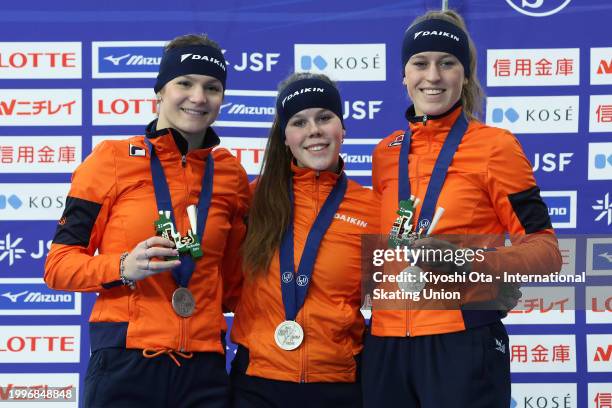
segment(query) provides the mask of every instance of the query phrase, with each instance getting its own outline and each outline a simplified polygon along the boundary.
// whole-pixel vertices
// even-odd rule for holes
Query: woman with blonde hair
[[[517,139],[506,130],[486,126],[477,120],[481,107],[482,93],[476,74],[476,51],[461,17],[454,11],[430,12],[417,18],[405,32],[402,47],[403,83],[413,104],[407,111],[408,129],[397,131],[382,140],[375,149],[373,159],[373,189],[381,195],[381,231],[392,231],[391,241],[408,244],[428,250],[458,251],[457,244],[435,236],[452,234],[480,250],[481,257],[466,262],[419,260],[420,271],[448,274],[476,271],[499,277],[504,272],[528,274],[560,271],[561,259],[546,205],[542,200],[529,163]],[[365,407],[398,406],[432,408],[446,407],[485,408],[507,408],[510,403],[510,363],[508,337],[501,319],[503,312],[491,306],[500,285],[473,283],[464,290],[462,299],[456,307],[431,310],[409,299],[386,307],[373,303],[371,334],[365,337],[362,383]],[[411,290],[420,294],[427,282],[420,281]],[[509,234],[514,245],[504,248],[505,233]],[[406,220],[397,214],[414,214]]]

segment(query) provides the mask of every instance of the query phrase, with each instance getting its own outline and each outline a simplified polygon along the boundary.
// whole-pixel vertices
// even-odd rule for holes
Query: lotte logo
[[[505,0],[512,8],[521,13],[533,17],[544,17],[552,15],[564,9],[572,0]]]

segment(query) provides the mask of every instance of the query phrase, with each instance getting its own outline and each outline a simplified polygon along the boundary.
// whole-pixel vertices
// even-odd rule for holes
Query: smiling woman
[[[218,115],[225,88],[226,66],[220,47],[205,35],[185,35],[172,40],[165,48],[154,90],[159,99],[159,117],[147,126],[145,135],[123,140],[107,140],[100,143],[74,173],[64,212],[45,265],[45,280],[50,287],[62,290],[99,292],[90,320],[91,355],[85,380],[84,407],[137,406],[158,407],[175,406],[227,407],[229,403],[229,382],[225,366],[225,350],[221,340],[227,328],[221,310],[233,310],[239,294],[241,275],[236,255],[245,233],[244,219],[249,195],[246,174],[235,157],[218,146],[220,139],[210,126]]]
[[[433,11],[417,18],[405,32],[402,45],[403,83],[413,104],[406,111],[408,129],[395,132],[377,144],[373,155],[372,178],[374,190],[381,194],[381,230],[390,232],[392,245],[459,250],[457,245],[429,234],[446,234],[456,240],[469,240],[469,247],[495,248],[473,262],[460,263],[450,260],[437,262],[419,261],[416,268],[447,274],[476,271],[498,276],[507,269],[526,274],[543,274],[558,271],[561,266],[561,258],[546,206],[535,183],[531,167],[518,141],[508,131],[483,125],[477,118],[481,110],[482,94],[476,73],[476,52],[463,20],[455,11]],[[414,298],[398,302],[391,308],[375,301],[372,308],[371,335],[366,336],[363,355],[363,391],[365,407],[398,406],[477,408],[507,408],[510,403],[510,363],[508,354],[498,351],[508,349],[508,337],[501,320],[506,312],[506,302],[496,294],[506,289],[516,301],[516,288],[492,283],[467,287],[454,310],[428,310]],[[425,295],[438,288],[427,283],[414,293]],[[514,245],[505,248],[505,233],[510,233]]]
[[[326,76],[298,72],[280,84],[274,123],[269,135],[261,176],[254,183],[254,196],[249,215],[249,227],[243,250],[243,263],[247,279],[234,321],[231,338],[239,345],[231,373],[234,407],[282,407],[292,405],[287,401],[298,401],[299,406],[354,408],[362,405],[358,378],[364,321],[359,309],[361,304],[361,235],[378,233],[378,195],[346,178],[339,153],[345,132],[342,117],[342,102],[338,90]]]

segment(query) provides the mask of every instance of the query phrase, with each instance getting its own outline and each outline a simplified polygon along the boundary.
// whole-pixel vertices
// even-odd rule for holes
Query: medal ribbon
[[[145,141],[150,153],[151,171],[156,200],[158,211],[169,211],[171,219],[176,229],[177,228],[171,201],[170,193],[166,178],[160,161],[151,142],[145,136]],[[197,220],[196,233],[202,244],[202,239],[212,198],[214,171],[214,160],[212,154],[209,154],[206,161],[205,170],[202,180],[202,185],[197,208]],[[189,254],[182,254],[180,258],[181,264],[172,270],[173,277],[179,286],[183,287],[187,287],[193,273],[195,266],[195,262]]]
[[[468,122],[462,112],[453,125],[444,143],[435,163],[420,213],[417,228],[423,228],[427,230],[433,218],[435,211],[435,207],[440,195],[449,167],[468,126]],[[404,200],[409,200],[411,195],[411,188],[409,176],[408,156],[410,151],[411,135],[409,128],[404,135],[401,146],[399,159],[398,172],[398,202]]]
[[[303,253],[298,268],[297,275],[295,271],[294,246],[294,224],[293,219],[294,197],[292,181],[289,181],[289,193],[291,204],[291,210],[290,221],[284,234],[280,247],[279,255],[280,265],[280,281],[286,320],[295,320],[298,312],[304,304],[320,244],[334,217],[344,197],[347,187],[347,177],[343,171],[323,205],[308,234]]]

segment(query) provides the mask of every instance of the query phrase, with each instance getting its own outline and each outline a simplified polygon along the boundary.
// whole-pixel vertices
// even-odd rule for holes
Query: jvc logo
[[[559,12],[569,4],[571,0],[506,0],[507,3],[514,9],[523,14],[534,17],[546,17]]]

